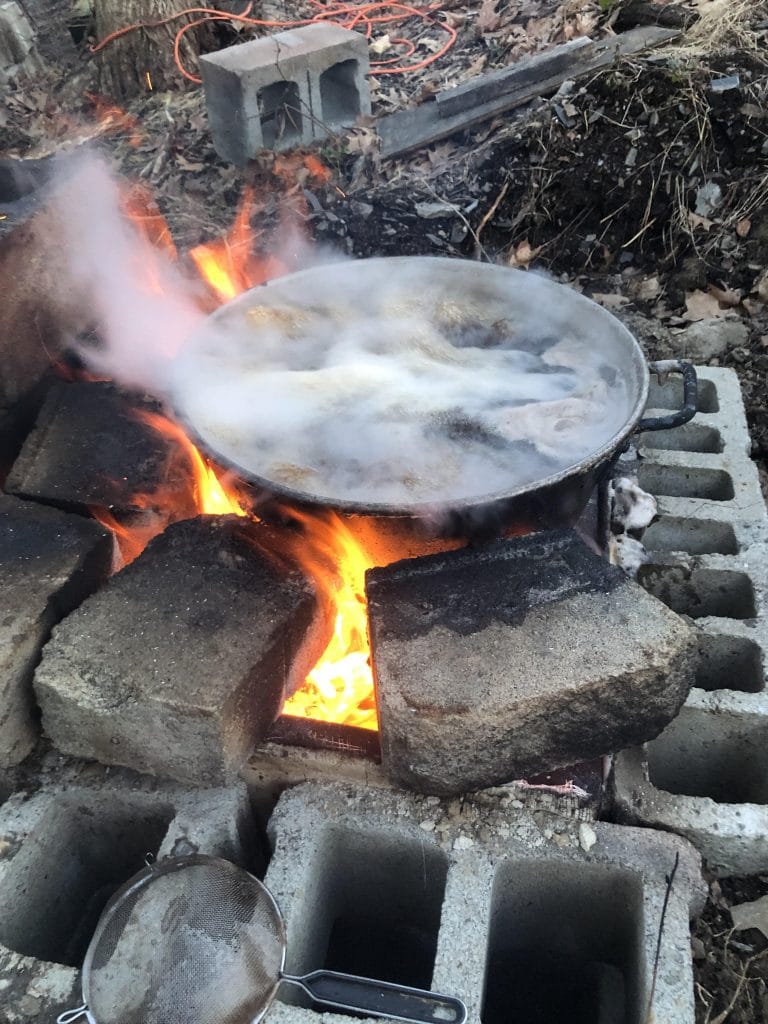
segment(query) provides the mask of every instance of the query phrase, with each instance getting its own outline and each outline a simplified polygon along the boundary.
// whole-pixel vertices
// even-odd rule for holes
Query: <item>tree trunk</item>
[[[187,82],[174,62],[174,39],[179,29],[199,15],[178,18],[166,25],[153,28],[140,28],[108,43],[96,56],[99,63],[99,88],[103,95],[119,101],[126,101],[149,91],[150,87],[155,90],[179,89]],[[176,0],[95,0],[95,33],[98,44],[113,32],[129,25],[157,22],[183,9],[185,5]],[[196,60],[202,35],[208,35],[208,30],[203,26],[185,34],[182,41],[180,59],[188,71],[197,74]],[[203,4],[191,4],[188,6],[206,6]]]

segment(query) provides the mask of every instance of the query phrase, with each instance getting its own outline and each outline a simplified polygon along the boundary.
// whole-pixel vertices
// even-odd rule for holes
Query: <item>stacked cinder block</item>
[[[299,974],[320,968],[342,970],[458,996],[467,1004],[469,1022],[488,1024],[520,1018],[595,1024],[621,1020],[653,1020],[670,1024],[693,1024],[694,1004],[689,945],[689,914],[700,910],[704,898],[699,859],[692,847],[678,837],[603,823],[590,824],[525,812],[510,793],[498,789],[471,798],[450,800],[343,785],[307,783],[283,794],[269,825],[274,851],[266,879],[286,918],[288,945],[287,972]],[[275,1024],[312,1024],[318,1017],[285,987],[270,1015]],[[665,920],[657,971],[653,964],[668,880],[676,865]],[[341,1023],[345,1018],[326,1012],[323,1019]]]
[[[370,114],[371,106],[367,77],[369,68],[368,43],[363,35],[329,23],[317,23],[247,42],[201,57],[200,65],[214,146],[221,157],[242,166],[260,150],[294,148],[323,138],[337,129],[353,125],[359,116]]]
[[[255,841],[245,788],[237,785],[226,789],[194,790],[163,784],[122,770],[112,771],[53,758],[42,770],[43,785],[33,796],[19,791],[0,806],[0,1019],[6,1024],[28,1024],[32,1021],[54,1021],[59,1012],[80,1004],[79,968],[102,908],[113,892],[145,865],[146,858],[199,852],[225,857],[255,872],[263,869],[263,855]]]
[[[642,585],[680,613],[690,616],[699,630],[699,659],[696,684],[679,716],[658,739],[642,748],[621,753],[615,760],[614,782],[617,807],[623,820],[675,831],[694,841],[714,871],[722,875],[768,871],[768,696],[765,689],[765,652],[768,647],[768,621],[766,617],[766,579],[768,575],[768,519],[756,467],[749,457],[750,445],[742,396],[736,374],[728,369],[700,368],[700,411],[691,423],[674,431],[645,435],[640,443],[639,483],[659,499],[661,517],[644,538],[653,560],[640,571]],[[675,407],[680,389],[672,383],[663,389],[653,385],[648,407]]]

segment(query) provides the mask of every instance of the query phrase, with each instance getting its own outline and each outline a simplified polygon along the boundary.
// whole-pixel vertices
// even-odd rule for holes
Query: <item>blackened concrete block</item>
[[[151,506],[152,496],[162,494],[161,503],[165,508],[189,504],[188,515],[193,515],[191,470],[185,461],[179,458],[177,445],[169,441],[138,416],[149,409],[146,405],[123,394],[109,383],[57,383],[49,392],[40,412],[34,429],[25,442],[6,482],[6,490],[13,494],[70,508],[108,507],[121,511],[133,511]]]
[[[234,517],[203,517],[172,525],[133,562],[55,631],[34,678],[45,731],[61,751],[164,776],[204,783],[220,782],[238,770],[255,743],[267,733],[287,692],[302,682],[328,639],[327,625],[310,584],[298,573],[286,573],[268,561],[257,546],[269,533],[264,550],[270,550],[269,528]]]
[[[325,137],[336,128],[353,125],[359,116],[371,113],[370,95],[366,77],[369,69],[368,44],[363,35],[329,23],[316,23],[227,48],[201,57],[200,66],[214,146],[221,157],[242,166],[261,149],[284,149],[300,146]]]
[[[31,677],[52,627],[98,587],[107,578],[112,560],[112,539],[108,531],[95,522],[42,506],[20,501],[10,496],[0,495],[0,676],[0,765],[16,764],[28,754],[37,740],[38,730]]]
[[[447,794],[486,787],[588,759],[654,737],[677,713],[693,684],[695,633],[681,618],[591,551],[570,531],[560,531],[395,564],[367,573],[371,641],[384,765],[395,779],[424,792]]]

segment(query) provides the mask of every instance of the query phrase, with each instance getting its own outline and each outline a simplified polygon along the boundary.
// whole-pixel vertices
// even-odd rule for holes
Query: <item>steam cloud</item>
[[[606,332],[603,312],[538,276],[447,260],[379,259],[317,269],[276,281],[235,301],[211,318],[174,363],[172,386],[175,404],[212,449],[240,468],[294,491],[320,496],[328,503],[372,503],[430,510],[505,493],[574,465],[609,441],[630,418],[625,372]],[[584,307],[580,321],[575,324],[573,302]]]
[[[88,311],[104,345],[98,348],[88,345],[75,345],[91,370],[110,377],[128,387],[142,388],[161,394],[167,390],[169,365],[193,332],[205,319],[196,301],[193,286],[161,251],[139,232],[122,212],[118,185],[102,161],[88,155],[68,167],[70,181],[57,211],[65,239],[71,240],[67,263],[71,286],[89,296],[91,307]]]
[[[163,398],[191,425],[212,453],[253,475],[331,503],[381,504],[431,513],[476,499],[507,493],[571,467],[610,441],[630,417],[626,357],[617,354],[604,312],[539,276],[448,260],[382,259],[320,266],[273,282],[240,298],[207,319],[200,311],[191,282],[122,216],[118,188],[103,163],[92,159],[81,166],[71,189],[82,191],[62,213],[69,236],[78,240],[69,265],[73,287],[88,286],[103,348],[80,348],[90,367],[127,386],[144,388]]]

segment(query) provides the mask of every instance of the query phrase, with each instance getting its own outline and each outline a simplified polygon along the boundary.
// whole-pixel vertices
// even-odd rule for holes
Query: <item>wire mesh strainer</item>
[[[316,1002],[346,1010],[407,1021],[464,1024],[467,1009],[458,998],[330,971],[316,971],[299,978],[283,975],[287,936],[282,915],[271,893],[259,880],[227,861],[202,855],[168,858],[139,872],[117,892],[105,909],[87,951],[82,976],[84,1006],[60,1015],[57,1024],[68,1024],[82,1018],[93,1024],[254,1024],[266,1014],[282,981],[300,987]]]

